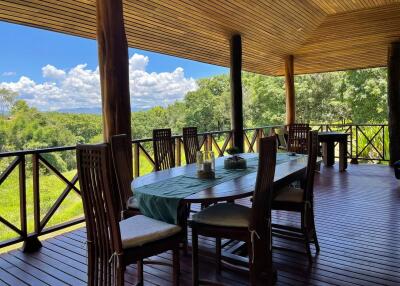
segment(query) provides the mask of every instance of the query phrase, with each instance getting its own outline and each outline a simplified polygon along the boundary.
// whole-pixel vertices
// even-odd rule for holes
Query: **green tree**
[[[14,103],[18,94],[18,93],[12,91],[4,88],[0,88],[0,111],[1,115],[5,116],[5,115],[10,109]]]

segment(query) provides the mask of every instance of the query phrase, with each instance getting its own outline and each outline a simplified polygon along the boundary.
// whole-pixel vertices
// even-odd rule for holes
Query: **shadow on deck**
[[[292,252],[277,250],[274,254],[274,263],[278,270],[278,285],[400,285],[400,183],[394,179],[393,170],[387,166],[367,165],[350,165],[346,173],[339,173],[337,168],[322,168],[320,174],[316,176],[315,196],[317,232],[322,250],[310,267],[306,256]],[[39,253],[25,254],[17,250],[0,255],[0,285],[86,285],[85,229],[79,229],[45,240]],[[218,277],[211,259],[201,257],[201,275],[220,281],[227,285],[247,285],[248,278],[246,274],[225,270]],[[145,285],[171,285],[171,269],[167,267],[153,265],[145,267]],[[182,254],[181,259],[182,270],[181,285],[191,285],[191,256]],[[297,225],[299,218],[291,214],[275,212],[274,221]],[[135,285],[135,267],[129,267],[126,272],[126,285]],[[302,249],[300,244],[274,239],[274,245]],[[201,239],[200,244],[203,250],[213,251],[214,243],[213,239]],[[171,260],[171,253],[165,253],[153,259]],[[242,200],[243,204],[248,204],[249,200]]]

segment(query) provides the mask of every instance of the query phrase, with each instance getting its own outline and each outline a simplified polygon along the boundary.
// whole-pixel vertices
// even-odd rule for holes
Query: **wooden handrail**
[[[10,162],[0,174],[0,200],[1,198],[1,184],[18,168],[19,176],[19,184],[18,188],[19,198],[20,219],[19,224],[0,217],[0,222],[13,231],[18,237],[5,241],[0,241],[0,248],[6,246],[23,241],[28,242],[35,241],[41,235],[85,221],[83,218],[74,219],[48,228],[47,224],[70,192],[74,191],[79,195],[78,180],[75,175],[70,181],[49,161],[44,158],[43,154],[76,150],[76,146],[66,146],[64,147],[51,147],[33,150],[27,150],[4,152],[0,153],[0,158],[9,158]],[[310,124],[311,128],[323,131],[329,130],[350,133],[348,144],[348,156],[354,163],[360,160],[369,160],[388,161],[385,144],[388,128],[388,124]],[[44,167],[64,183],[65,187],[46,213],[41,215],[41,189],[40,182],[43,175],[39,170]],[[202,149],[213,149],[217,156],[225,155],[226,149],[232,145],[232,130],[225,130],[199,133],[199,142]],[[148,150],[152,138],[132,139],[134,177],[140,176],[141,159],[145,159],[154,166],[153,152]],[[258,152],[258,139],[268,135],[271,129],[284,127],[284,124],[244,129],[246,152]],[[26,186],[28,178],[33,180],[33,213],[27,214]],[[182,134],[172,136],[175,147],[175,155],[179,155],[182,145]],[[32,233],[27,232],[27,219],[33,215],[34,229]],[[32,163],[29,170],[26,164],[27,156],[31,156]],[[178,166],[182,162],[178,156],[176,162]],[[374,152],[373,158],[367,153]],[[26,172],[30,172],[29,177]]]

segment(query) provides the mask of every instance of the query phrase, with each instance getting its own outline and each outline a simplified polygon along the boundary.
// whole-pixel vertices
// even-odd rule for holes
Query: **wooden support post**
[[[124,25],[122,0],[97,0],[97,35],[99,66],[102,100],[103,122],[103,134],[105,142],[109,142],[111,136],[118,134],[127,134],[131,139],[131,111],[129,85],[129,69],[128,48]],[[132,158],[132,149],[129,147],[128,153]]]
[[[232,36],[230,43],[230,73],[231,95],[231,118],[233,134],[233,145],[238,148],[240,152],[244,152],[243,113],[242,82],[241,78],[242,64],[242,47],[241,36],[237,34]]]
[[[40,177],[39,155],[35,153],[32,156],[32,166],[33,188],[33,198],[34,230],[34,234],[29,236],[26,238],[22,247],[23,251],[28,253],[38,251],[42,246],[42,245],[38,238],[41,231],[40,222],[40,190],[39,175]]]
[[[294,76],[294,59],[293,55],[291,55],[285,58],[285,79],[286,101],[286,124],[291,124],[295,123],[295,97]]]
[[[389,134],[390,163],[391,165],[400,159],[400,42],[393,42],[389,48],[388,57],[388,85],[388,112]]]

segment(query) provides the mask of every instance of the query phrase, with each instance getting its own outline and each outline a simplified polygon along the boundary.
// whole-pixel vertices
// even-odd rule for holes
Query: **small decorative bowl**
[[[233,157],[226,158],[224,161],[224,168],[227,169],[246,169],[247,167],[247,163],[245,159],[237,156],[233,156]]]
[[[197,170],[197,177],[200,179],[215,179],[215,172],[213,171],[206,172],[206,171],[199,170],[198,172]]]

